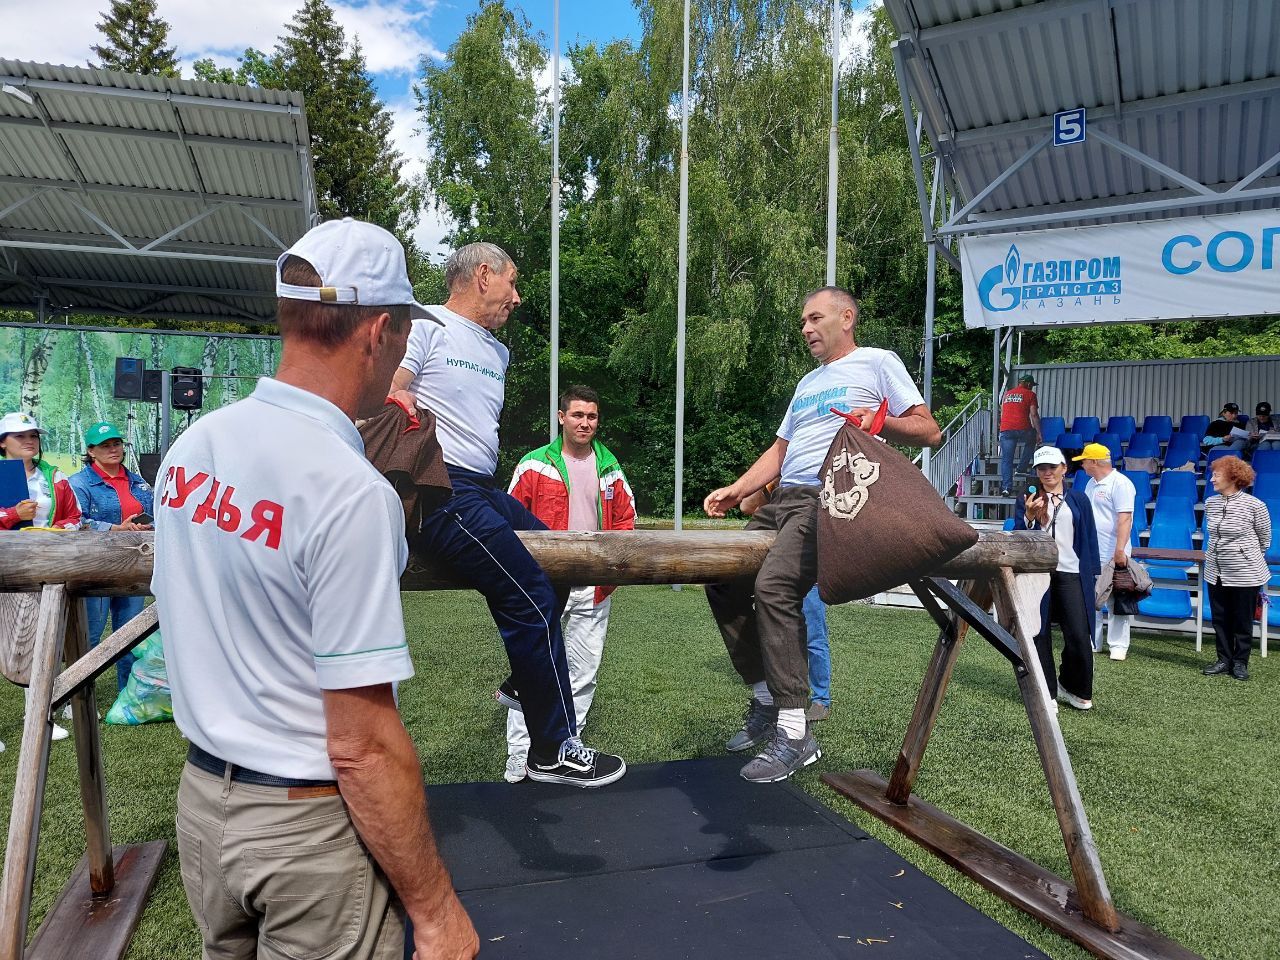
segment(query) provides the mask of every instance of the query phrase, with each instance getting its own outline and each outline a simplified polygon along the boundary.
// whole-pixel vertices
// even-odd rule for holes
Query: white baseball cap
[[[12,433],[21,433],[33,430],[37,431],[41,434],[46,434],[45,430],[41,428],[35,418],[26,413],[12,412],[4,415],[0,420],[0,436]]]
[[[1033,453],[1032,466],[1047,465],[1065,465],[1066,461],[1063,453],[1059,448],[1045,445],[1039,448]]]
[[[393,234],[374,224],[347,218],[325,222],[313,228],[277,259],[276,293],[279,298],[339,304],[378,306],[408,305],[413,319],[430,318],[429,312],[415,300],[408,276],[403,247]],[[288,256],[296,256],[307,261],[321,277],[321,287],[301,286],[284,283],[280,274]]]

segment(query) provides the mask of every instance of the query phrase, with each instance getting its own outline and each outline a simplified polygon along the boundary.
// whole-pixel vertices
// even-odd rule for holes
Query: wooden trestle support
[[[942,630],[918,698],[897,766],[888,782],[870,770],[823,776],[826,783],[1021,909],[1107,960],[1191,960],[1195,955],[1114,909],[1055,714],[1051,713],[1038,660],[1019,609],[1014,573],[1045,573],[1056,566],[1056,547],[1046,535],[1025,533],[984,533],[975,546],[912,588]],[[155,605],[89,650],[83,596],[148,594],[152,568],[152,534],[139,533],[29,534],[0,538],[0,670],[11,682],[31,686],[31,706],[25,717],[0,892],[0,959],[116,960],[123,955],[144,907],[166,847],[165,841],[112,847],[93,681],[158,626]],[[1072,867],[1074,886],[910,795],[965,632],[974,628],[1011,662],[1029,716]],[[705,583],[755,574],[772,541],[772,534],[746,531],[681,533],[644,531],[621,533],[523,533],[520,538],[558,585]],[[86,834],[86,855],[28,945],[26,937],[54,712],[71,702]],[[460,586],[446,571],[414,561],[401,583],[404,590],[448,589]],[[994,601],[997,619],[986,612]]]

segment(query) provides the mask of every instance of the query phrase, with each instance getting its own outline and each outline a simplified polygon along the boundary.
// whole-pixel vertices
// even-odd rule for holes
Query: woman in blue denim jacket
[[[149,523],[136,523],[135,516],[151,514],[153,507],[153,490],[141,476],[126,469],[123,464],[125,450],[123,439],[114,425],[105,422],[92,425],[85,433],[84,468],[70,478],[69,482],[81,506],[84,529],[103,531],[139,531],[153,529]],[[90,645],[97,646],[110,615],[113,633],[140,613],[145,603],[141,596],[85,597]],[[134,658],[127,654],[116,663],[118,688],[124,690]]]

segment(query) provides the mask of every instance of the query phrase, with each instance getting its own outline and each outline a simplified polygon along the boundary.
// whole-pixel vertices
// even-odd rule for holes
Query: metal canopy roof
[[[34,310],[43,318],[65,312],[260,323],[274,321],[274,264],[278,255],[310,227],[317,217],[308,132],[301,95],[296,93],[0,59],[0,307]]]
[[[962,206],[935,231],[943,236],[1275,207],[1280,192],[1280,3],[1262,0],[884,0],[899,37],[895,49],[899,78],[942,165],[947,187]],[[1085,143],[1052,147],[1053,113],[1086,107],[1088,124]],[[916,149],[919,198],[927,221],[930,212]]]

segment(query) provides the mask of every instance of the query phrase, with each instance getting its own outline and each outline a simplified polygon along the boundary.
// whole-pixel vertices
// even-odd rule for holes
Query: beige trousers
[[[188,763],[184,768],[178,796],[177,835],[182,879],[190,906],[202,936],[205,960],[402,960],[404,944],[404,913],[395,893],[357,835],[341,797],[331,789],[293,789],[242,784],[204,772]]]

